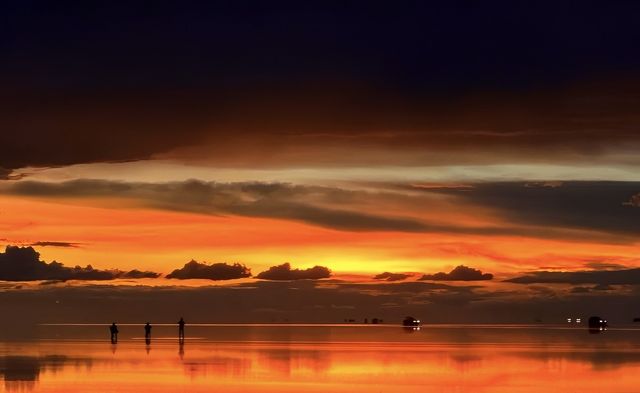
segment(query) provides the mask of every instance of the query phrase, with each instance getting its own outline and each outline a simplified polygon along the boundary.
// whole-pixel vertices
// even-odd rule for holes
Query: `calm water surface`
[[[215,325],[187,326],[187,339],[183,346],[178,343],[174,326],[155,326],[150,346],[144,342],[142,325],[121,325],[118,345],[109,344],[107,326],[72,325],[68,326],[42,326],[38,340],[0,342],[0,372],[4,380],[2,391],[75,392],[301,392],[587,392],[591,391],[624,392],[640,392],[640,331],[632,327],[609,330],[601,334],[591,334],[585,329],[556,326],[475,326],[443,325],[423,327],[420,331],[406,330],[397,326],[375,326],[333,325],[313,326]]]

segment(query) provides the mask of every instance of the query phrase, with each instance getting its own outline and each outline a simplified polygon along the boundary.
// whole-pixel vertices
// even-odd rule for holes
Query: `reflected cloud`
[[[77,368],[91,369],[92,365],[92,360],[83,358],[71,358],[60,355],[34,356],[17,356],[9,355],[0,357],[0,374],[3,378],[5,383],[5,390],[10,391],[22,391],[35,389],[37,381],[39,380],[41,373],[48,371],[54,373],[58,372],[68,365],[72,365]]]
[[[239,357],[214,356],[209,358],[195,361],[184,361],[184,372],[190,379],[214,377],[224,376],[241,377],[247,374],[252,367],[252,360]],[[179,356],[182,360],[184,357],[184,352]],[[181,349],[185,348],[181,345]]]
[[[271,373],[288,376],[303,370],[311,373],[315,375],[325,373],[332,367],[332,353],[328,351],[314,350],[303,350],[287,348],[281,348],[277,349],[271,349],[259,352],[258,360],[258,364],[265,368]]]
[[[28,356],[24,355],[6,355],[0,358],[0,371],[7,391],[46,390],[51,386],[66,392],[93,390],[141,391],[154,390],[159,382],[168,390],[198,390],[199,385],[214,390],[224,390],[231,386],[242,386],[243,392],[279,392],[284,386],[302,390],[312,381],[322,387],[347,384],[356,392],[369,391],[373,383],[384,391],[392,391],[394,386],[410,381],[412,387],[423,390],[455,384],[465,391],[472,391],[471,386],[495,386],[497,380],[506,392],[533,381],[548,381],[555,384],[560,380],[575,383],[577,375],[586,375],[590,383],[609,381],[613,375],[632,375],[640,364],[640,352],[632,347],[636,332],[618,330],[591,336],[586,329],[568,329],[518,325],[493,327],[448,325],[444,326],[426,326],[419,330],[407,331],[398,327],[345,326],[337,327],[283,326],[279,327],[259,326],[210,327],[201,340],[190,341],[188,350],[173,341],[159,341],[153,343],[153,350],[148,353],[142,342],[121,342],[116,353],[111,353],[109,345],[84,341],[40,342],[14,344],[6,343],[3,348],[11,353],[26,351],[46,353],[53,348],[65,355]],[[611,392],[632,391],[636,380],[624,382],[617,381]],[[539,391],[555,386],[540,382]]]

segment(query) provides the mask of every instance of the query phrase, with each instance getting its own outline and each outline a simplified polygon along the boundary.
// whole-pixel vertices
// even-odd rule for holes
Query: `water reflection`
[[[91,369],[92,362],[91,359],[77,358],[71,358],[60,355],[34,356],[9,355],[0,357],[0,373],[4,380],[4,387],[6,391],[19,391],[32,390],[36,387],[36,383],[43,372],[49,372],[54,374],[61,371],[68,366],[72,366],[79,370],[87,371]]]
[[[386,391],[420,392],[428,391],[489,392],[498,390],[512,392],[559,392],[589,390],[593,386],[606,386],[609,393],[636,391],[637,380],[634,376],[640,371],[640,351],[631,345],[640,337],[640,331],[610,331],[593,337],[586,330],[460,329],[423,329],[406,336],[404,329],[393,328],[310,331],[301,328],[278,332],[269,329],[263,334],[256,328],[247,329],[241,341],[239,332],[231,332],[233,339],[229,340],[219,331],[208,338],[193,338],[185,345],[184,341],[154,336],[153,343],[140,337],[120,341],[116,346],[95,341],[43,341],[28,343],[0,343],[0,369],[6,392],[16,390],[81,392],[92,391],[178,391],[203,392],[217,389],[250,392],[331,391],[335,392]]]

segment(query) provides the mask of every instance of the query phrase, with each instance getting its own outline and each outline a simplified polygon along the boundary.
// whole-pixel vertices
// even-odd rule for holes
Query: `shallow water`
[[[181,346],[175,337],[175,326],[154,326],[151,345],[144,343],[142,325],[121,325],[119,344],[109,344],[107,327],[102,325],[41,326],[38,340],[0,342],[0,373],[4,379],[3,391],[82,392],[204,392],[219,390],[233,392],[533,392],[576,392],[581,391],[640,392],[640,330],[633,328],[611,329],[600,334],[590,334],[586,329],[561,326],[504,325],[500,326],[445,325],[429,326],[416,331],[396,326],[314,325],[188,325],[186,342]]]

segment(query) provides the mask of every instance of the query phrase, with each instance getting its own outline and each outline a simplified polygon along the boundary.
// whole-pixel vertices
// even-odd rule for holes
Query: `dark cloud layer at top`
[[[94,269],[90,264],[85,267],[76,266],[72,268],[64,265],[55,261],[48,263],[41,261],[39,253],[35,251],[32,247],[25,247],[7,246],[4,253],[0,253],[0,280],[9,281],[59,280],[110,280],[118,278],[154,278],[160,276],[157,273],[134,270],[127,272],[116,270],[104,270]]]
[[[223,263],[214,263],[210,265],[205,263],[200,263],[194,260],[192,260],[184,265],[182,268],[173,270],[166,278],[173,279],[198,279],[221,280],[229,280],[250,277],[251,273],[250,269],[243,265],[238,263],[231,264]]]
[[[493,279],[493,275],[489,273],[482,273],[480,270],[468,267],[463,265],[459,265],[452,270],[448,273],[441,272],[433,274],[426,274],[421,277],[420,280],[443,281],[474,281],[489,280]]]
[[[292,269],[290,263],[285,263],[281,265],[271,267],[267,270],[258,274],[256,278],[267,280],[314,280],[328,278],[331,276],[331,271],[327,267],[319,266],[315,266],[311,268],[303,269],[297,269],[299,268]]]
[[[640,57],[635,49],[640,36],[637,22],[640,12],[633,2],[618,2],[604,6],[582,5],[578,14],[571,5],[456,5],[415,2],[396,4],[300,3],[249,8],[235,4],[170,7],[155,5],[153,15],[135,6],[69,7],[57,3],[33,5],[14,2],[3,6],[3,28],[0,105],[0,147],[0,177],[6,177],[9,168],[142,159],[209,140],[214,162],[241,161],[246,165],[284,163],[292,157],[278,153],[305,145],[307,154],[296,154],[297,161],[314,159],[308,148],[316,146],[316,153],[341,142],[349,147],[367,146],[399,151],[430,148],[484,151],[496,146],[517,159],[523,149],[535,157],[548,159],[554,150],[558,161],[572,154],[586,160],[604,148],[638,140],[638,73]],[[326,165],[343,159],[363,163],[380,162],[384,157],[353,155],[319,155],[314,163]],[[570,89],[565,86],[592,79],[605,81]],[[627,74],[629,81],[611,82],[611,78]],[[386,162],[398,162],[401,154]]]
[[[583,284],[614,285],[620,285],[624,284],[633,285],[640,285],[640,268],[632,268],[634,269],[610,270],[599,270],[577,271],[568,272],[566,271],[539,271],[506,280],[508,282],[523,284],[543,283],[552,284],[572,284],[576,285]]]

